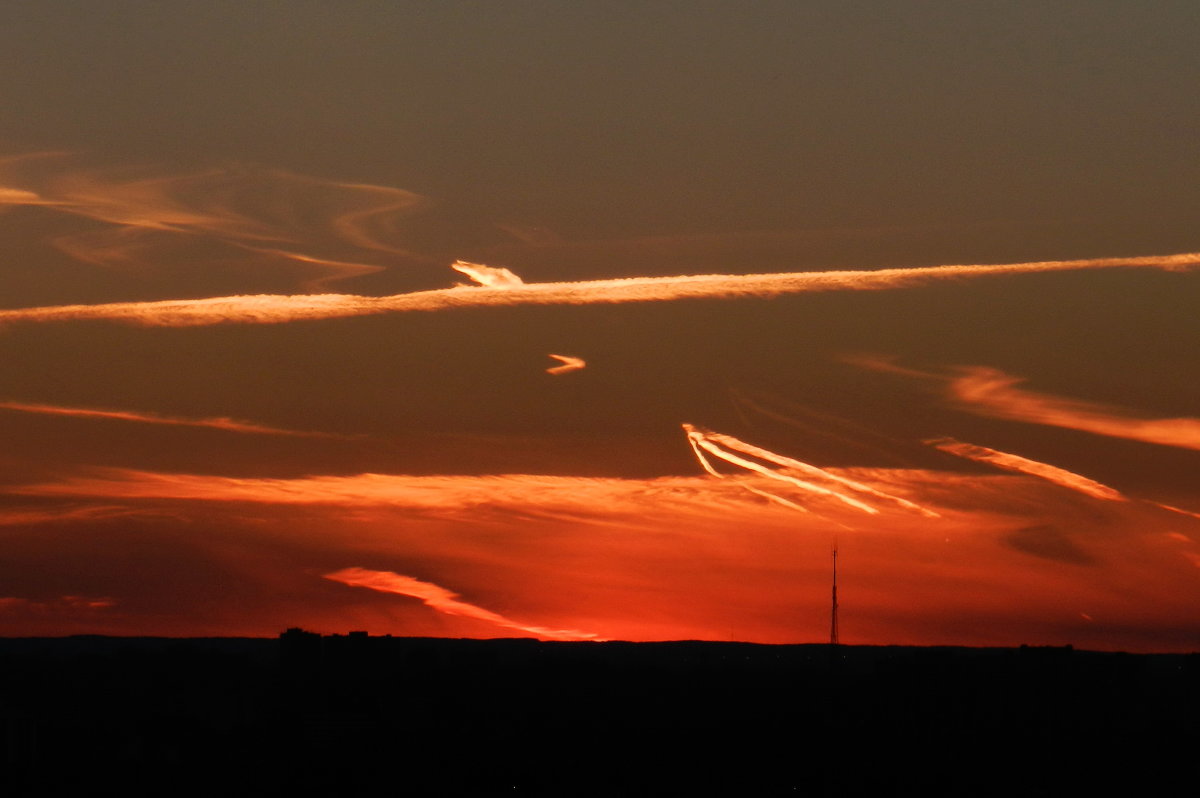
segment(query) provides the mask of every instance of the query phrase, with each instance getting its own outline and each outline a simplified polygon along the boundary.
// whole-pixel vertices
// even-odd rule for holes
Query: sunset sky
[[[459,637],[817,642],[829,639],[830,548],[838,546],[841,642],[859,644],[1060,645],[1126,651],[1200,651],[1200,8],[1193,2],[309,2],[41,2],[9,5],[0,28],[0,635],[275,635],[284,628]]]

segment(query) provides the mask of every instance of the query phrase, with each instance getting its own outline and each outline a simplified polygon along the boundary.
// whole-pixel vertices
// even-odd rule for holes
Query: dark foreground
[[[1192,785],[1200,712],[1200,655],[1113,654],[1038,648],[1003,649],[789,646],[689,642],[648,644],[328,637],[292,633],[281,640],[80,638],[0,640],[0,795],[200,794],[455,795],[685,795],[702,789],[724,795],[888,795],[900,793],[970,795],[1142,794]]]

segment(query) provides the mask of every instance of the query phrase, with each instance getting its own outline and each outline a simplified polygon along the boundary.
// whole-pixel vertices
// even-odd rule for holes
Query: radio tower
[[[832,589],[831,629],[830,636],[830,645],[835,646],[839,644],[838,616],[837,585],[837,556],[838,550],[835,542],[832,549],[833,574]]]

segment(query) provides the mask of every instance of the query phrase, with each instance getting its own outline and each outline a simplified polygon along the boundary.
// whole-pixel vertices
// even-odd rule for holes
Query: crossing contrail
[[[832,498],[861,511],[878,515],[879,509],[850,495],[839,488],[889,501],[929,517],[939,517],[938,513],[908,500],[879,490],[858,481],[850,479],[801,461],[781,455],[745,442],[731,436],[704,430],[686,423],[683,427],[693,449],[705,470],[712,475],[721,476],[704,457],[701,450],[732,464],[775,480],[786,482],[807,491]],[[783,467],[783,470],[772,469],[733,453],[739,452]],[[822,484],[793,476],[788,471],[798,472],[827,484]],[[832,483],[838,487],[830,487],[827,483]]]

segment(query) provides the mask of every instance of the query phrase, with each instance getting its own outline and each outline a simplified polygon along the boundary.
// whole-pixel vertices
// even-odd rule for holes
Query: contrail
[[[796,478],[723,450],[707,439],[707,435],[686,424],[684,429],[697,447],[725,461],[768,478],[788,483],[803,490],[836,499],[851,507],[870,514],[878,514],[879,510],[844,494],[807,481]],[[710,473],[717,473],[710,467]]]
[[[577,357],[554,354],[549,354],[549,357],[560,361],[562,365],[551,367],[546,369],[546,373],[553,375],[558,375],[580,370],[586,367],[586,361]]]
[[[1033,475],[1067,488],[1100,499],[1115,501],[1128,501],[1126,497],[1117,490],[1090,479],[1061,468],[1013,454],[985,447],[958,441],[952,438],[928,439],[926,443],[942,451],[971,460],[988,463],[1002,469]]]
[[[1200,519],[1200,513],[1197,513],[1170,505],[1162,503],[1150,501],[1149,503],[1162,509],[1194,518]]]
[[[908,500],[873,488],[865,484],[836,474],[804,462],[796,460],[744,442],[731,436],[699,429],[688,423],[682,426],[694,448],[699,447],[726,461],[773,478],[790,482],[798,487],[835,497],[847,504],[869,513],[879,513],[878,509],[838,491],[820,486],[765,467],[723,451],[719,446],[753,456],[818,479],[835,483],[851,490],[896,503],[903,507],[929,517],[939,517],[938,513]],[[710,473],[716,473],[709,467]]]
[[[808,508],[772,493],[743,483],[739,483],[741,487],[750,492],[786,507],[805,513],[811,512]],[[727,476],[719,472],[714,468],[695,439],[689,432],[688,441],[702,468],[710,475],[723,480]],[[689,425],[684,425],[685,431]]]
[[[496,613],[460,600],[457,594],[441,586],[389,571],[379,571],[353,567],[323,575],[324,578],[352,586],[419,598],[428,606],[441,613],[481,620],[505,628],[525,632],[541,638],[564,641],[577,640],[603,640],[597,634],[567,629],[550,629],[545,627],[521,624]]]
[[[109,420],[116,420],[152,424],[209,428],[241,433],[301,437],[339,437],[328,433],[298,431],[239,421],[226,417],[198,418],[187,418],[167,416],[144,412],[71,407],[9,401],[0,401],[0,409],[30,413]]]
[[[148,326],[196,326],[231,323],[262,324],[391,313],[531,305],[584,305],[707,299],[767,298],[806,292],[896,289],[939,281],[1031,273],[1112,268],[1151,268],[1180,271],[1200,264],[1200,252],[1175,255],[982,265],[949,265],[932,267],[775,273],[739,275],[716,274],[537,283],[509,282],[490,273],[479,272],[475,278],[493,282],[488,286],[462,286],[377,297],[346,294],[246,295],[191,299],[34,307],[0,311],[0,322],[40,322],[82,320],[112,320]]]

